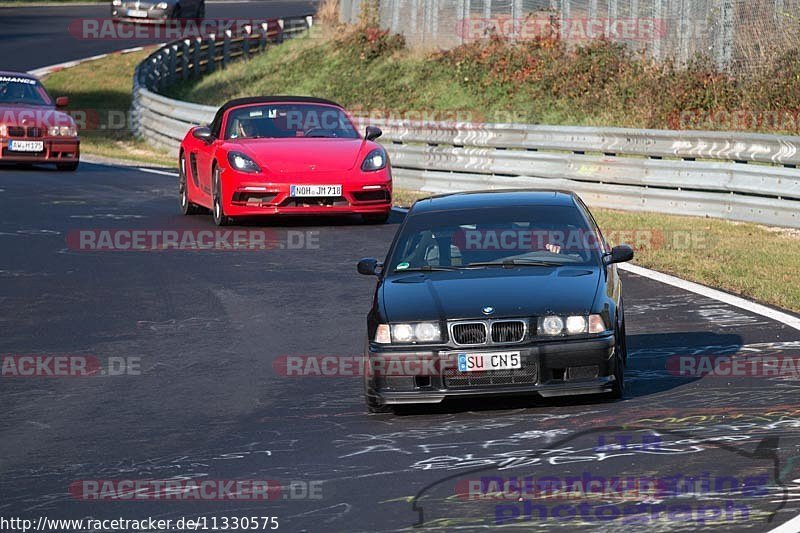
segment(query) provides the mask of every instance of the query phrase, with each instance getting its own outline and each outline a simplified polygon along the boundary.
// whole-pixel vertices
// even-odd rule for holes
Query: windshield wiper
[[[419,272],[450,271],[458,270],[463,267],[445,266],[436,266],[424,265],[426,266],[412,268],[402,269],[394,269],[394,273]]]
[[[554,267],[563,266],[563,263],[559,262],[553,262],[534,260],[504,260],[501,262],[482,262],[470,263],[466,268],[479,267],[494,267],[513,268],[519,266],[544,267]]]

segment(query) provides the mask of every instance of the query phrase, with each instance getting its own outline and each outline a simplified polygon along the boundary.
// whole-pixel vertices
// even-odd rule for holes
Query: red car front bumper
[[[391,173],[388,169],[372,173],[358,172],[356,177],[343,179],[341,175],[327,175],[328,173],[306,176],[297,176],[291,183],[271,183],[260,181],[256,177],[228,170],[222,181],[223,208],[227,216],[290,215],[380,214],[390,212],[392,205],[392,186]],[[291,197],[291,184],[302,185],[324,185],[333,184],[342,186],[342,196],[328,197]]]
[[[79,140],[75,138],[68,139],[50,138],[15,138],[0,137],[0,163],[66,163],[77,162],[79,159]],[[39,152],[21,152],[9,150],[9,140],[20,141],[43,141],[43,150]]]

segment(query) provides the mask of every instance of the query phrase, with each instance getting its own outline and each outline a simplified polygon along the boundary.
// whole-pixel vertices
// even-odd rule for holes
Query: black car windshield
[[[5,75],[0,75],[0,105],[5,104],[40,105],[52,105],[52,101],[41,83],[36,80],[31,78]]]
[[[225,139],[282,138],[335,138],[358,139],[359,135],[346,114],[340,109],[327,105],[305,104],[265,104],[244,107],[232,110],[229,114],[225,130]]]
[[[472,209],[432,212],[411,216],[398,237],[388,264],[387,273],[400,273],[408,271],[436,272],[467,268],[518,267],[555,267],[565,265],[584,265],[597,264],[602,251],[600,237],[576,206],[533,206]]]

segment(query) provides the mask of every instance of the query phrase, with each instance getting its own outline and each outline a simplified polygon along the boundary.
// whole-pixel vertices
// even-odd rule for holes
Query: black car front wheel
[[[617,341],[614,350],[614,369],[613,373],[614,377],[612,388],[608,395],[612,399],[622,399],[625,395],[625,368],[627,361],[627,351],[624,316],[616,329],[616,337]]]

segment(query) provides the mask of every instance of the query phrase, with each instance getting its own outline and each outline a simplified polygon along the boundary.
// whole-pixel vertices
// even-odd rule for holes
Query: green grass
[[[800,50],[786,50],[784,55],[752,78],[738,78],[716,70],[711,61],[698,58],[683,66],[669,62],[657,64],[639,56],[622,45],[600,40],[577,48],[568,48],[558,41],[542,40],[513,44],[498,40],[469,44],[444,52],[424,53],[407,49],[402,38],[371,29],[315,27],[310,37],[290,41],[244,63],[235,64],[198,81],[191,80],[170,88],[169,95],[194,102],[219,105],[233,97],[259,95],[308,95],[334,99],[356,114],[375,112],[400,118],[427,113],[430,120],[452,120],[456,117],[477,122],[507,122],[670,129],[738,129],[800,134]]]
[[[71,99],[68,108],[78,122],[81,139],[81,153],[123,159],[146,164],[174,166],[176,162],[166,154],[133,137],[130,128],[130,116],[132,76],[136,65],[148,55],[149,50],[122,54],[115,54],[56,72],[42,81],[53,96],[67,96]],[[80,123],[85,116],[86,122]]]

